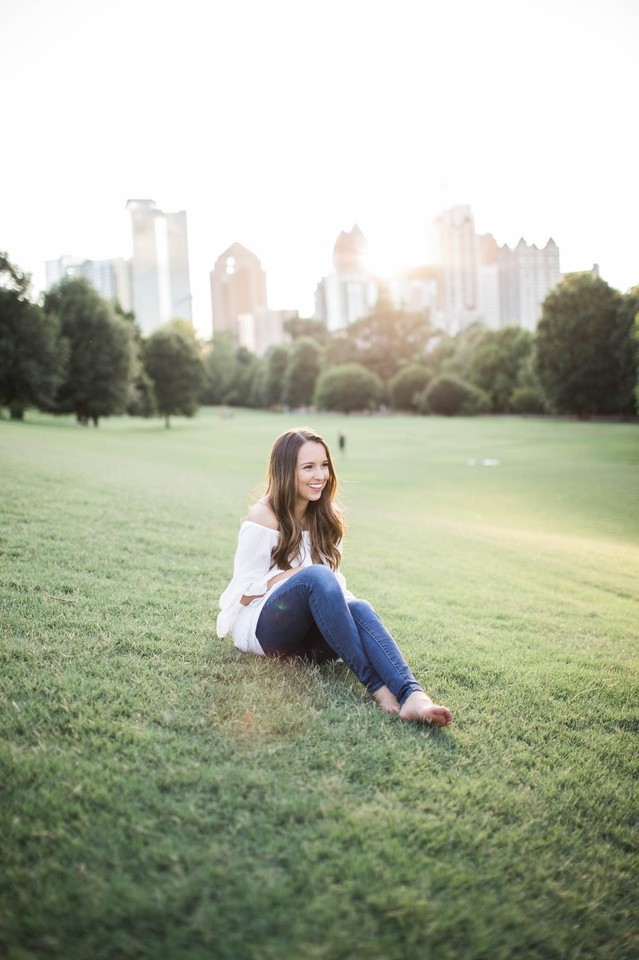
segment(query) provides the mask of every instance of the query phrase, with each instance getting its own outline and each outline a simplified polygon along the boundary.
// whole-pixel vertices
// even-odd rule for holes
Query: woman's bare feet
[[[445,726],[451,723],[453,719],[452,713],[447,707],[434,704],[427,695],[420,691],[416,691],[407,698],[399,711],[400,719],[421,723],[427,723],[438,727]]]
[[[398,714],[400,710],[399,704],[396,698],[386,686],[383,686],[372,695],[380,708],[387,712],[394,714]]]

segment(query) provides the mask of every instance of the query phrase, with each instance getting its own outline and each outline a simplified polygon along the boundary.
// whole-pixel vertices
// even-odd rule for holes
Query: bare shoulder
[[[278,521],[276,516],[268,504],[261,499],[251,507],[246,517],[247,520],[275,530],[279,529]]]

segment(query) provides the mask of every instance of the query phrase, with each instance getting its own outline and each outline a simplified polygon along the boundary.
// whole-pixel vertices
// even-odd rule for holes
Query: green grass
[[[171,427],[117,418],[83,431],[68,420],[31,415],[26,423],[0,422],[2,489],[1,647],[2,735],[0,946],[9,960],[139,958],[192,960],[402,960],[409,956],[442,960],[629,960],[639,955],[637,904],[639,544],[639,432],[636,425],[514,419],[288,417],[240,411],[227,420],[210,410]],[[431,695],[454,709],[455,724],[444,732],[417,728],[378,712],[343,665],[319,668],[246,656],[215,636],[216,601],[229,576],[237,529],[276,432],[307,420],[334,442],[340,428],[347,432],[347,453],[337,456],[349,529],[343,568],[351,588],[377,606]],[[495,466],[470,465],[469,460],[499,459]]]

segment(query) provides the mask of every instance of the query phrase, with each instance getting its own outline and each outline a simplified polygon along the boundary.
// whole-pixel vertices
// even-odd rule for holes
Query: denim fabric
[[[386,685],[402,705],[411,693],[422,690],[402,656],[396,644],[369,603],[363,600],[347,601],[333,572],[325,565],[317,564],[302,569],[276,588],[264,605],[257,622],[256,633],[257,639],[265,654],[271,656],[301,655],[320,662],[341,657],[371,694]]]

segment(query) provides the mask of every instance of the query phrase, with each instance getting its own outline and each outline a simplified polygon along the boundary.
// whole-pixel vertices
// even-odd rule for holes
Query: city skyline
[[[22,116],[13,149],[3,155],[3,191],[0,200],[0,247],[43,288],[45,262],[67,254],[93,260],[131,256],[130,223],[125,207],[127,197],[153,197],[162,210],[187,210],[194,323],[202,335],[211,331],[209,275],[219,254],[237,241],[258,255],[268,278],[268,305],[311,315],[316,284],[329,271],[336,235],[358,223],[368,239],[371,267],[386,270],[429,262],[426,230],[440,211],[457,204],[471,204],[478,233],[492,233],[498,243],[514,247],[521,238],[542,248],[551,235],[560,247],[562,271],[589,269],[597,261],[603,278],[622,291],[639,281],[639,258],[635,234],[639,211],[634,155],[634,41],[639,23],[639,7],[626,0],[571,2],[487,0],[481,7],[459,0],[439,9],[401,0],[371,8],[359,0],[327,1],[319,16],[307,17],[305,5],[284,0],[204,11],[194,0],[184,0],[177,17],[171,4],[131,0],[97,12],[76,0],[7,0],[0,11],[3,46],[0,76]]]

